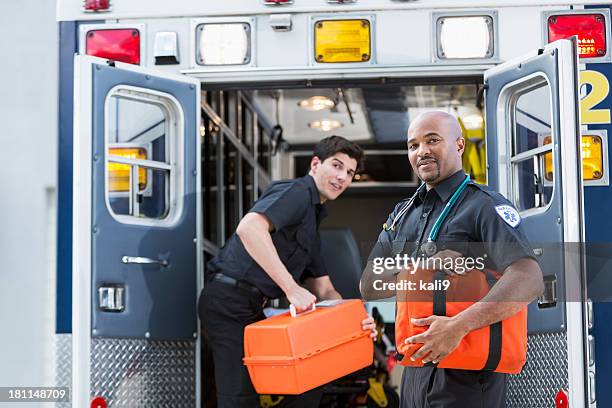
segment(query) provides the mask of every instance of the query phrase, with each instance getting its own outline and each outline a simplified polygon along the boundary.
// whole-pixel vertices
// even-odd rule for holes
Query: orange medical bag
[[[371,332],[362,330],[361,322],[368,316],[361,300],[340,300],[342,301],[320,302],[315,310],[299,314],[293,318],[289,312],[274,316],[247,326],[244,332],[244,361],[255,389],[259,394],[300,394],[372,364],[373,358],[373,343],[369,336]]]
[[[398,275],[398,282],[402,280],[415,282],[416,290],[403,290],[397,292],[396,337],[396,346],[399,354],[403,355],[400,365],[419,367],[424,365],[420,358],[413,362],[410,358],[422,345],[421,343],[413,344],[403,344],[407,338],[425,332],[429,326],[414,326],[410,318],[422,318],[434,315],[455,316],[486,295],[491,285],[498,277],[495,272],[488,270],[482,271],[474,269],[461,276],[450,276],[441,271],[418,269],[413,273],[404,271]],[[461,341],[456,349],[438,363],[436,367],[475,370],[486,370],[514,374],[519,373],[526,361],[527,339],[527,307],[516,314],[500,322],[470,332]],[[444,291],[442,283],[445,279],[450,282]]]

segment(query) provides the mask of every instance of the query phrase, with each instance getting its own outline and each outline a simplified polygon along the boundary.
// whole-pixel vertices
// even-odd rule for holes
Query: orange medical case
[[[259,394],[300,394],[372,364],[373,358],[373,343],[369,336],[371,332],[362,330],[361,322],[368,316],[360,299],[318,303],[315,310],[292,317],[289,312],[274,316],[247,326],[244,333],[244,361],[255,389]]]
[[[488,369],[493,371],[514,374],[520,373],[526,361],[527,345],[527,307],[519,312],[497,324],[495,329],[491,326],[486,326],[468,333],[453,351],[438,363],[436,367],[475,370]],[[424,365],[421,358],[413,362],[410,358],[423,344],[405,344],[404,339],[425,332],[429,326],[414,326],[411,322],[410,318],[422,318],[434,315],[433,290],[405,290],[397,293],[396,336],[397,352],[404,356],[400,365],[419,367]],[[445,315],[450,317],[455,316],[482,298],[489,292],[490,284],[487,280],[486,273],[498,280],[499,274],[493,271],[470,270],[465,276],[443,276],[450,283],[444,294],[445,308]],[[400,279],[416,282],[420,281],[433,282],[434,270],[418,269],[411,273],[404,271],[398,275]],[[497,330],[497,335],[493,335],[492,330]],[[493,343],[495,337],[497,343]]]

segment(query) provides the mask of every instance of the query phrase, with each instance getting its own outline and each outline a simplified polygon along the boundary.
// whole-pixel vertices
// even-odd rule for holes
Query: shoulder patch
[[[515,208],[510,205],[495,205],[495,210],[500,217],[509,225],[513,228],[515,228],[520,224],[521,220],[520,216],[518,212]]]

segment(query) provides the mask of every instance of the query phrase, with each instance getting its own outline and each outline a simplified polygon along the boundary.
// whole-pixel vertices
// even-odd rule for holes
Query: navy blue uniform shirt
[[[327,275],[320,253],[320,240],[318,229],[321,221],[326,215],[325,207],[320,203],[320,196],[312,176],[308,175],[297,179],[277,181],[271,184],[249,211],[265,215],[275,227],[270,236],[280,258],[293,278],[298,282],[308,277],[319,277]],[[261,267],[249,255],[239,237],[234,233],[215,257],[207,264],[209,273],[221,273],[256,286],[265,296],[273,298],[283,296],[283,292]]]
[[[461,194],[442,225],[436,242],[437,250],[450,249],[472,257],[484,257],[486,267],[501,273],[512,263],[525,256],[535,260],[533,251],[522,230],[520,216],[512,204],[500,194],[470,181],[466,188]],[[461,169],[428,191],[424,189],[417,196],[407,212],[396,220],[394,230],[383,229],[369,259],[376,257],[388,257],[403,254],[422,256],[422,244],[427,241],[428,235],[447,202],[465,178],[466,174]],[[391,226],[409,200],[405,199],[397,204],[387,220],[386,225]]]

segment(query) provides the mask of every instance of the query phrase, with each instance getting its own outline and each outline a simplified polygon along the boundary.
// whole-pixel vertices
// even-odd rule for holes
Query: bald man
[[[490,351],[488,360],[481,371],[437,368],[437,364],[456,348],[466,334],[484,326],[493,326],[523,309],[543,291],[542,273],[522,230],[520,216],[512,204],[500,194],[472,182],[463,171],[461,158],[465,144],[460,127],[454,116],[440,110],[421,114],[409,126],[407,143],[409,159],[412,169],[424,184],[412,197],[399,202],[389,216],[370,255],[361,283],[361,290],[364,297],[369,300],[395,296],[395,291],[386,290],[381,282],[395,282],[397,274],[407,266],[394,261],[386,264],[381,260],[407,255],[411,259],[438,260],[481,259],[485,267],[502,273],[501,277],[491,288],[486,296],[456,316],[434,315],[412,320],[413,325],[426,327],[424,333],[404,339],[405,344],[423,344],[411,358],[422,359],[427,364],[423,367],[406,367],[403,374],[401,408],[468,408],[475,407],[500,408],[505,407],[506,374],[494,372],[499,360],[497,353]],[[455,262],[443,269],[447,274],[460,276],[466,269],[452,267],[466,263]],[[457,196],[446,217],[441,214],[453,196]],[[439,218],[441,223],[437,236],[431,231]]]

